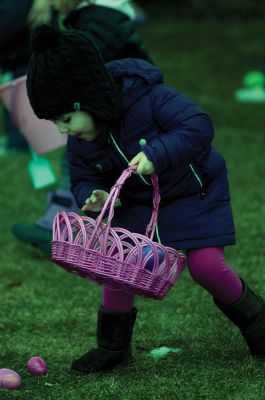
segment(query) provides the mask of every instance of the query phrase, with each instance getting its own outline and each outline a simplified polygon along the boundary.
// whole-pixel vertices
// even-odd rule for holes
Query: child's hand
[[[103,190],[98,189],[93,191],[90,197],[86,199],[85,203],[81,209],[82,211],[86,211],[99,212],[101,211],[109,195],[109,193]],[[119,199],[117,199],[115,203],[115,207],[117,207],[121,205],[121,203]]]
[[[30,27],[33,28],[39,25],[44,24],[48,24],[51,20],[52,16],[52,12],[50,2],[46,0],[34,0],[32,3],[31,7],[27,16],[27,22]]]
[[[140,152],[132,159],[128,165],[130,166],[134,164],[139,164],[137,169],[133,172],[140,175],[151,175],[154,173],[155,169],[153,163],[150,161],[149,161],[144,152]]]
[[[74,4],[72,3],[77,3],[77,1],[61,0],[50,0],[51,5],[53,6],[55,10],[59,11],[60,14],[66,15],[72,11],[74,7]]]

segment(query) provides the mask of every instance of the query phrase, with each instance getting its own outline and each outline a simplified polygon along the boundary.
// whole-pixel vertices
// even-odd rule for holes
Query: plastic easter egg
[[[145,267],[144,268],[150,271],[152,271],[154,263],[154,256],[152,253],[152,255],[145,265]],[[143,258],[149,254],[151,251],[153,254],[151,246],[150,247],[149,245],[144,247],[142,252]],[[161,263],[164,259],[165,255],[163,254],[165,253],[160,250],[158,250],[158,255],[159,263]]]
[[[21,384],[21,378],[18,373],[12,370],[3,368],[4,369],[0,369],[0,387],[7,389],[12,390],[19,388]]]
[[[152,271],[154,263],[154,258],[153,253],[152,255],[148,261],[146,263],[144,267],[144,269],[146,269],[150,271]],[[151,252],[152,254],[152,249],[150,245],[146,245],[148,246],[144,246],[142,252],[142,257],[143,259]],[[159,263],[160,263],[164,260],[165,256],[164,252],[160,250],[158,250],[158,255]],[[128,262],[132,264],[136,264],[137,260],[137,256],[135,254],[133,257],[132,256]]]
[[[27,364],[28,370],[29,373],[37,375],[42,375],[47,373],[47,368],[44,360],[40,357],[34,356],[29,359]]]

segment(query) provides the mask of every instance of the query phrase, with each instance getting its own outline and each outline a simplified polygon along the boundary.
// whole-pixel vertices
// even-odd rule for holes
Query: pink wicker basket
[[[52,260],[70,272],[115,290],[123,290],[129,293],[160,300],[166,295],[182,272],[186,263],[186,256],[176,250],[153,241],[154,234],[157,221],[160,198],[158,186],[158,179],[155,174],[151,176],[154,187],[153,208],[151,219],[146,229],[146,235],[134,233],[119,227],[111,227],[111,221],[114,215],[114,208],[115,202],[125,181],[138,166],[134,165],[124,171],[111,190],[108,198],[100,214],[96,220],[85,216],[80,216],[74,213],[58,212],[53,222]],[[108,215],[106,224],[102,222],[107,209]]]

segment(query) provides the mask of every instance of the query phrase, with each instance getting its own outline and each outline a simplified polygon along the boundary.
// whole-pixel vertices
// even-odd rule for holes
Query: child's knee
[[[218,248],[208,248],[206,249],[198,249],[189,251],[187,255],[187,262],[189,271],[192,277],[196,281],[203,281],[211,276],[219,277],[224,273],[225,265],[225,261],[223,255],[223,250]]]

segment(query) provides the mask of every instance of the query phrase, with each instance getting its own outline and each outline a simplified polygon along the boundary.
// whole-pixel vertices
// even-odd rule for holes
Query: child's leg
[[[122,363],[128,363],[132,361],[132,357],[131,340],[137,313],[137,309],[133,305],[134,296],[121,291],[116,291],[103,287],[103,302],[98,311],[97,334],[97,348],[92,349],[73,362],[72,369],[88,373],[101,371],[113,368]]]
[[[240,330],[253,356],[265,358],[265,303],[263,298],[250,289],[246,282],[239,278],[230,266],[225,262],[223,248],[206,248],[188,251],[188,266],[193,279],[213,295],[213,299],[215,304]]]
[[[103,308],[112,310],[113,311],[122,311],[126,312],[132,310],[133,306],[134,299],[134,295],[128,294],[123,291],[115,291],[105,287],[103,287],[103,297],[102,304]]]
[[[224,249],[220,247],[211,247],[207,248],[189,250],[187,253],[188,261],[188,266],[190,273],[194,280],[208,291],[217,300],[225,304],[230,304],[236,302],[240,297],[243,290],[243,286],[241,281],[237,274],[233,270],[226,262],[224,258]]]

